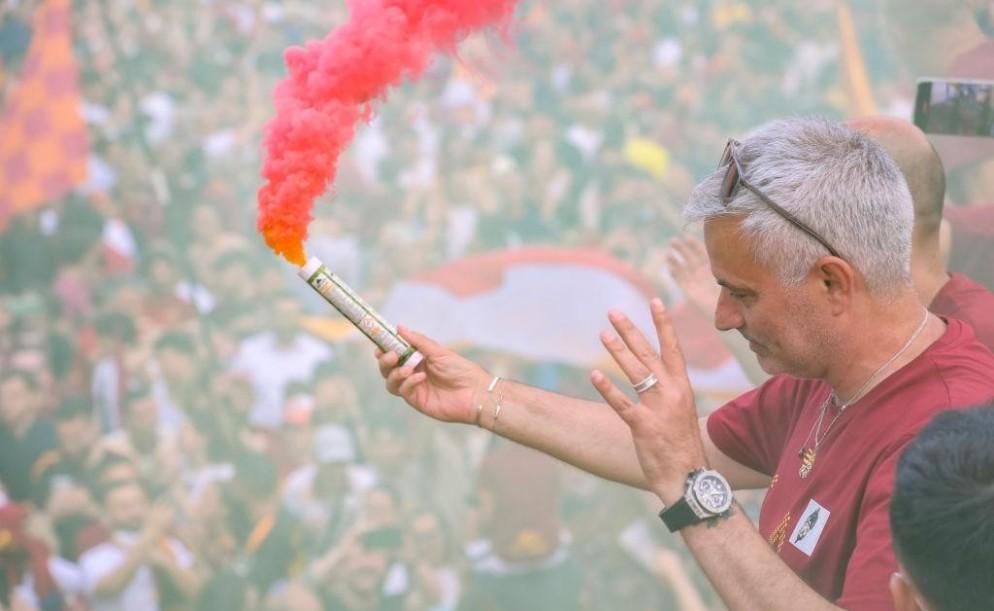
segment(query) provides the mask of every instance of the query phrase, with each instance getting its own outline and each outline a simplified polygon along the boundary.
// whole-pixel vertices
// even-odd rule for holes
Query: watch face
[[[732,493],[729,485],[718,473],[711,471],[705,471],[694,480],[693,487],[694,496],[703,509],[712,514],[721,514],[728,510],[732,502]]]

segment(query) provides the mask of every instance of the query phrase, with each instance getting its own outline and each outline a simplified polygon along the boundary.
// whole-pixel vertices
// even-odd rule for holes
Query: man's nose
[[[715,311],[715,327],[721,331],[726,331],[740,328],[745,324],[738,305],[729,295],[727,289],[723,288],[721,289]]]

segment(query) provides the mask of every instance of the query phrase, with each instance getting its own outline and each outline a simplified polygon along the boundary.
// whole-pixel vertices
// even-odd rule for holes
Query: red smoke
[[[454,53],[457,42],[473,31],[491,25],[505,25],[512,14],[516,0],[347,0],[351,19],[322,40],[286,50],[285,57],[290,75],[275,88],[274,99],[277,115],[267,127],[265,139],[267,154],[262,173],[267,182],[258,193],[259,217],[256,225],[270,247],[291,262],[302,266],[305,261],[304,247],[313,199],[322,194],[336,175],[338,157],[353,137],[356,122],[370,118],[371,103],[404,78],[416,79],[425,69],[435,51]]]

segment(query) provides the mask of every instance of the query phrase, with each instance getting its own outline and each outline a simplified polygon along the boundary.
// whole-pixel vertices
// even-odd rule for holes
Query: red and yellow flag
[[[70,28],[71,0],[43,0],[35,10],[32,42],[26,55],[20,81],[9,95],[0,114],[0,232],[4,229],[13,214],[36,207],[62,195],[87,177],[88,139],[86,129],[81,115],[77,64],[73,54]]]

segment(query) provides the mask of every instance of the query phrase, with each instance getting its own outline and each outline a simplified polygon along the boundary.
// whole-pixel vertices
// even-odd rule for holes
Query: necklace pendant
[[[800,479],[806,479],[813,469],[816,456],[816,450],[812,448],[805,448],[801,455],[801,465],[798,472]]]

